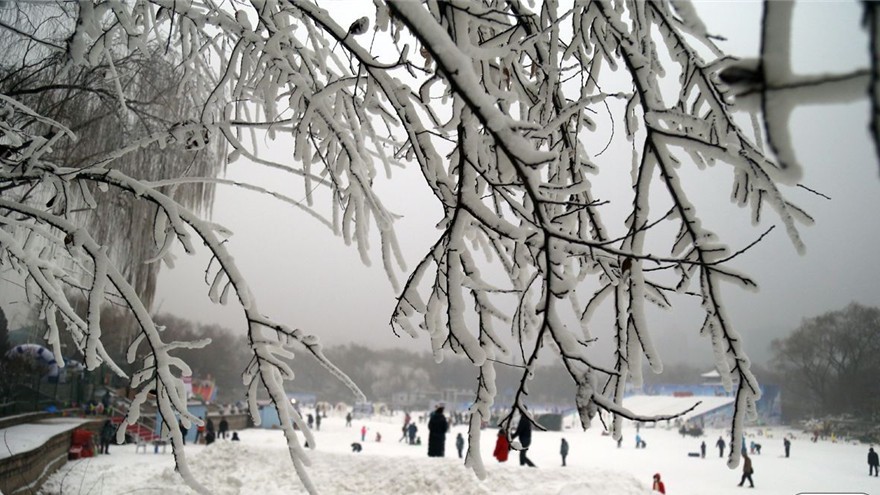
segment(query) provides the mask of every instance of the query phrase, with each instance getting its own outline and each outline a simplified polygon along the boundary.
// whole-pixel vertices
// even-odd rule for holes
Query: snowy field
[[[310,453],[312,480],[323,494],[572,494],[650,494],[651,475],[661,472],[668,494],[687,495],[758,493],[772,494],[825,493],[880,494],[880,478],[867,476],[867,445],[809,441],[807,435],[795,432],[790,459],[783,458],[782,430],[748,431],[763,446],[762,454],[753,456],[755,489],[739,488],[740,470],[729,470],[714,445],[721,431],[709,429],[704,439],[708,445],[706,459],[688,457],[687,452],[698,451],[701,439],[685,438],[661,425],[639,431],[647,444],[647,449],[634,449],[635,428],[627,427],[622,447],[596,429],[584,432],[572,427],[563,432],[534,432],[529,456],[538,468],[519,467],[516,452],[502,465],[491,456],[497,429],[483,429],[482,454],[488,470],[488,479],[481,481],[458,460],[454,445],[456,433],[461,432],[467,439],[466,426],[453,427],[447,437],[446,458],[427,458],[426,445],[410,446],[399,442],[402,417],[355,421],[347,429],[342,418],[328,417],[315,434],[319,446]],[[187,446],[191,469],[214,494],[286,494],[306,492],[294,473],[281,430],[248,429],[240,432],[241,442],[220,441],[210,446]],[[42,494],[193,494],[174,472],[172,454],[135,453],[134,445],[111,446],[110,455],[70,462],[45,483]],[[562,436],[571,444],[567,467],[561,467],[559,448]],[[363,424],[368,430],[361,454],[351,453],[350,444],[360,440],[360,429]],[[426,424],[419,424],[419,437],[427,438]],[[374,441],[377,431],[382,437],[381,442]]]

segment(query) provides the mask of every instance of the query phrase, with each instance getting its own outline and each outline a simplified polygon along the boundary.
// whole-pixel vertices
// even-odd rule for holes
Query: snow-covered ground
[[[738,488],[740,470],[729,470],[714,445],[722,430],[709,430],[704,438],[708,446],[706,459],[688,457],[687,452],[698,451],[701,439],[681,436],[664,425],[639,430],[648,448],[634,449],[635,429],[627,426],[622,448],[596,428],[586,432],[574,427],[561,432],[534,432],[529,456],[538,468],[519,467],[515,451],[508,462],[500,464],[491,456],[497,429],[484,429],[482,452],[489,476],[481,482],[457,457],[454,444],[458,431],[467,438],[466,426],[453,427],[447,437],[446,458],[427,458],[426,445],[412,446],[399,442],[402,417],[357,420],[347,429],[342,418],[328,417],[315,434],[318,445],[310,454],[312,480],[323,494],[572,494],[649,495],[652,474],[661,472],[668,493],[678,495],[722,495],[746,492],[777,494],[820,493],[880,493],[880,478],[869,477],[866,458],[868,445],[809,441],[807,436],[796,431],[789,459],[783,457],[783,429],[748,430],[763,447],[762,454],[753,456],[755,489]],[[241,442],[219,441],[209,446],[187,446],[191,469],[214,494],[280,494],[305,493],[296,476],[280,430],[249,429],[240,432]],[[192,494],[173,470],[173,454],[135,453],[134,445],[111,446],[110,455],[70,462],[45,483],[42,494]],[[561,467],[559,449],[561,437],[565,437],[571,446],[567,467]],[[360,440],[361,425],[368,427],[362,453],[351,453],[350,443]],[[419,424],[419,437],[427,438],[426,424]],[[381,442],[375,441],[377,431],[382,437]]]

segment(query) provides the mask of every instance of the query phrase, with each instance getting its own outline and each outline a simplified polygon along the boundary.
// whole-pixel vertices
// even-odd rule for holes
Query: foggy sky
[[[791,116],[794,145],[805,174],[801,183],[832,198],[828,200],[802,189],[789,192],[789,197],[815,217],[816,225],[801,230],[808,252],[799,257],[780,226],[732,265],[757,280],[761,290],[751,293],[726,285],[723,290],[729,316],[746,341],[746,348],[757,363],[767,360],[770,339],[786,335],[803,319],[841,308],[854,301],[880,307],[880,265],[875,258],[880,239],[880,173],[868,132],[869,106],[867,100],[851,104],[801,107]],[[263,313],[289,325],[317,335],[328,345],[350,342],[374,347],[401,346],[420,351],[430,351],[428,339],[395,338],[388,323],[396,298],[383,272],[377,244],[372,247],[373,267],[361,264],[357,250],[305,215],[268,197],[218,185],[213,219],[235,232],[227,245],[246,277]],[[809,2],[796,8],[794,68],[796,72],[839,72],[867,64],[867,37],[860,25],[861,10],[855,3]],[[238,306],[214,306],[208,299],[203,273],[208,260],[204,252],[193,258],[178,252],[178,268],[161,271],[154,310],[244,331],[244,318]],[[382,196],[389,210],[403,214],[396,227],[409,269],[413,268],[440,233],[433,227],[441,217],[441,209],[414,167],[395,171]],[[746,246],[770,225],[781,223],[769,212],[760,226],[751,227],[747,210],[713,207],[730,196],[730,167],[718,166],[700,175],[705,185],[692,192],[696,205],[705,200],[708,208],[699,210],[705,224],[734,250]],[[699,352],[698,363],[712,362],[709,340],[696,337],[703,318],[696,303],[677,307],[669,312],[652,311],[647,318],[662,358],[668,363],[689,359]],[[708,2],[697,5],[710,31],[727,37],[721,48],[740,57],[757,54],[760,3]],[[283,174],[252,168],[241,160],[228,167],[228,178],[254,180],[299,199],[305,195]],[[275,160],[292,155],[292,150],[273,150]],[[325,9],[351,3],[324,2]],[[356,18],[357,12],[339,13]],[[620,159],[629,164],[628,153]],[[613,195],[599,190],[600,197]]]

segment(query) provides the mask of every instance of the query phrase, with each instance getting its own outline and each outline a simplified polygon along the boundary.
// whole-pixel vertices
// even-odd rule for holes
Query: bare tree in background
[[[774,361],[785,379],[786,392],[799,399],[788,410],[803,417],[826,415],[849,415],[862,420],[873,422],[880,409],[878,398],[880,387],[876,379],[880,371],[880,362],[876,359],[880,349],[880,308],[863,306],[852,302],[847,307],[811,318],[805,318],[798,327],[787,337],[773,341]]]
[[[211,300],[225,304],[234,293],[244,313],[253,358],[244,375],[255,419],[257,388],[264,386],[278,411],[295,468],[308,491],[315,492],[304,466],[309,462],[292,425],[298,423],[311,447],[317,444],[286,398],[281,381],[293,378],[287,344],[298,342],[331,370],[314,336],[262,315],[225,245],[226,230],[200,218],[161,188],[231,181],[177,172],[146,180],[116,168],[117,161],[147,148],[198,150],[221,142],[238,159],[285,172],[303,188],[304,202],[271,192],[356,245],[366,263],[373,229],[379,234],[382,263],[399,296],[391,321],[396,331],[428,333],[436,360],[448,352],[466,356],[479,370],[466,463],[482,478],[486,474],[479,451],[481,427],[495,398],[495,365],[521,363],[522,379],[506,424],[518,413],[527,416],[528,383],[542,354],[556,355],[578,388],[575,400],[585,428],[600,408],[614,415],[609,428],[619,437],[622,418],[657,420],[666,417],[641,417],[621,407],[626,382],[640,383],[643,358],[655,373],[662,370],[645,317],[645,303],[671,309],[678,294],[698,298],[706,318],[699,331],[711,339],[716,366],[736,398],[730,437],[737,440],[761,393],[719,293],[725,283],[753,289],[754,281],[730,268],[729,261],[749,246],[730,251],[703,221],[691,200],[693,184],[683,179],[689,168],[724,167],[732,171],[731,202],[748,207],[757,222],[770,207],[799,251],[803,247],[796,228],[813,220],[783,194],[801,175],[788,139],[787,122],[792,90],[820,96],[839,86],[876,87],[876,67],[846,75],[797,78],[785,70],[791,11],[767,3],[761,59],[748,65],[723,55],[690,3],[657,1],[544,2],[536,8],[527,2],[374,0],[375,15],[340,26],[328,12],[308,0],[256,0],[230,3],[132,0],[62,4],[51,18],[70,28],[55,38],[32,18],[3,19],[4,35],[54,54],[58,69],[103,66],[111,83],[120,60],[157,51],[171,60],[178,87],[196,101],[160,126],[132,126],[114,148],[69,164],[50,153],[60,142],[78,139],[69,122],[53,119],[17,95],[2,94],[1,257],[25,274],[30,295],[42,303],[54,345],[61,327],[74,335],[89,367],[112,363],[102,350],[100,306],[110,300],[129,306],[141,326],[129,358],[142,346],[149,351],[131,381],[138,394],[127,421],[136,421],[139,405],[155,392],[163,418],[181,417],[185,425],[199,420],[187,413],[181,377],[190,371],[173,351],[206,342],[167,342],[124,273],[106,255],[115,239],[101,240],[72,216],[71,204],[97,209],[105,196],[92,190],[116,189],[156,208],[150,226],[153,260],[166,259],[177,242],[190,254],[202,243],[213,257],[206,273]],[[413,269],[406,270],[393,228],[395,219],[374,188],[378,174],[403,166],[417,167],[444,212],[437,240]],[[598,191],[590,176],[607,170],[623,170],[629,184],[621,190]],[[138,107],[124,86],[113,85],[105,90],[121,115],[134,119]],[[91,307],[85,320],[72,312],[64,290],[72,286],[87,290]],[[263,143],[286,136],[293,145],[293,161],[272,162]],[[207,492],[188,470],[177,428],[169,427],[179,470],[190,487]],[[601,364],[587,351],[600,333],[616,343],[607,364]],[[744,128],[733,114],[751,95],[757,125]],[[611,328],[594,327],[591,318],[601,305],[615,315]],[[619,158],[620,141],[631,152],[628,165]],[[740,451],[732,449],[729,465],[737,465]],[[46,202],[59,195],[79,201]],[[232,184],[267,193],[253,184]]]

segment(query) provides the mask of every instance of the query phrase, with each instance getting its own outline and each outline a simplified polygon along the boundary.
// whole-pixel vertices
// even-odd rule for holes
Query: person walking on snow
[[[505,429],[501,428],[498,433],[495,448],[493,452],[493,455],[498,461],[503,463],[507,461],[510,448],[509,442],[507,438],[507,433]]]
[[[700,446],[700,450],[701,458],[705,458],[706,454],[706,445],[705,441],[702,441]]]
[[[747,453],[742,454],[743,460],[743,464],[742,477],[740,482],[738,486],[742,487],[745,481],[748,480],[751,488],[754,488],[754,485],[752,477],[753,472],[754,472],[751,459]]]
[[[665,494],[665,486],[663,482],[659,473],[655,473],[653,477],[653,481],[652,490],[661,494]]]
[[[367,431],[367,427],[364,425],[362,425],[361,432],[361,441],[365,443],[365,439]]]
[[[465,444],[464,439],[461,433],[458,433],[456,439],[456,447],[459,459],[460,458],[462,458],[463,449]]]
[[[562,437],[560,448],[560,453],[562,461],[562,466],[565,467],[566,465],[566,460],[569,450],[569,445],[566,439]]]
[[[724,450],[726,446],[726,442],[724,440],[720,435],[719,438],[716,443],[716,446],[719,450],[719,458],[723,458],[724,454]]]
[[[869,468],[869,476],[873,474],[876,478],[878,475],[878,470],[880,470],[880,458],[877,453],[874,451],[873,447],[870,447],[869,450],[868,456],[867,456]]]
[[[519,453],[519,457],[520,465],[526,465],[530,467],[536,467],[532,461],[527,456],[527,452],[531,442],[532,429],[531,420],[524,414],[522,414],[512,438],[519,438],[521,446]]]
[[[785,458],[789,458],[791,442],[788,438],[784,438],[784,446]]]

